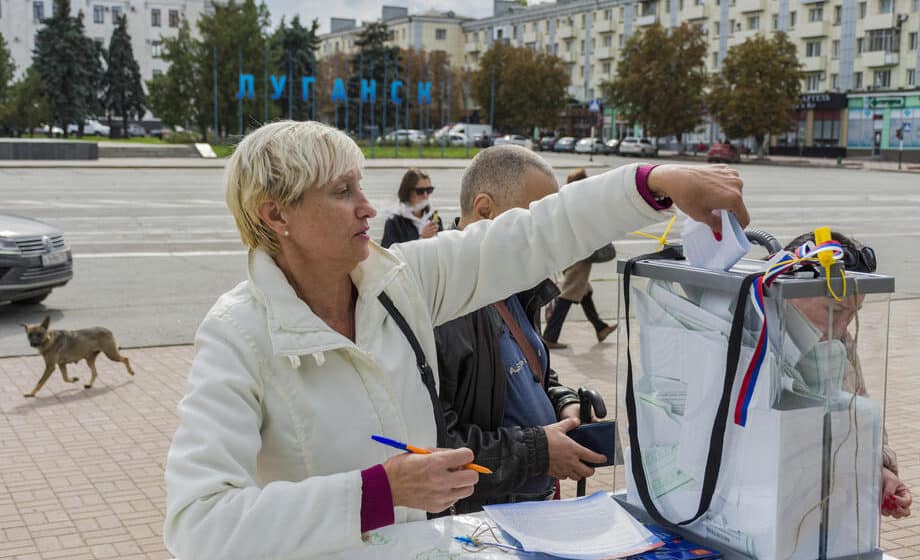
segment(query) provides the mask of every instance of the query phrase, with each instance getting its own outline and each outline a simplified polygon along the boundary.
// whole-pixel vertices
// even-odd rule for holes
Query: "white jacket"
[[[431,403],[407,340],[376,298],[384,289],[412,327],[433,367],[437,364],[433,327],[530,287],[585,256],[612,239],[663,219],[638,195],[634,183],[636,165],[629,165],[588,179],[523,209],[509,211],[494,220],[475,223],[463,231],[448,231],[430,239],[394,246],[389,252],[372,243],[369,257],[350,274],[358,292],[355,344],[331,329],[299,299],[274,261],[262,250],[249,253],[249,280],[223,295],[209,312],[198,330],[187,392],[179,406],[180,424],[169,451],[166,469],[167,508],[164,532],[167,548],[181,560],[305,558],[360,545],[361,470],[383,462],[398,451],[371,441],[370,434],[380,434],[419,446],[435,446],[436,432]],[[396,523],[425,519],[423,511],[396,508]]]

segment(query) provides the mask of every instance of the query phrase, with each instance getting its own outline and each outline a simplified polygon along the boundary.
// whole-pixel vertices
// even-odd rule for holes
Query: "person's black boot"
[[[555,305],[549,318],[543,334],[543,339],[547,346],[552,349],[556,349],[567,348],[567,345],[558,342],[562,327],[568,312],[572,304],[577,303],[570,300],[561,298],[557,298]]]
[[[580,304],[588,320],[590,321],[596,332],[598,342],[603,342],[610,334],[616,330],[617,325],[609,325],[600,318],[595,306],[592,296],[593,292],[588,292],[582,299]]]

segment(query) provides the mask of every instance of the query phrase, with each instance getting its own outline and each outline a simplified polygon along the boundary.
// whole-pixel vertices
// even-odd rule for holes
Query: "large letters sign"
[[[240,73],[239,78],[239,85],[236,99],[253,99],[255,95],[254,88],[255,78],[253,74]],[[377,85],[376,80],[361,79],[360,84],[360,103],[375,103],[377,98]],[[287,75],[276,76],[271,74],[270,79],[272,90],[271,99],[276,100],[282,98],[287,80]],[[345,103],[348,99],[344,80],[337,77],[334,81],[330,100],[335,103],[341,102]],[[431,96],[432,82],[417,82],[417,104],[422,105],[431,105]],[[400,94],[400,88],[407,84],[400,80],[395,80],[390,83],[390,101],[398,106],[404,101]],[[315,87],[315,76],[303,76],[301,80],[301,100],[309,101],[311,85]]]

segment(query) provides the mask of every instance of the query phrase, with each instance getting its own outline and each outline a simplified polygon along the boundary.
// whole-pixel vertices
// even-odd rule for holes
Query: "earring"
[[[283,234],[286,238],[287,237],[289,236],[289,232],[288,230],[284,230]]]

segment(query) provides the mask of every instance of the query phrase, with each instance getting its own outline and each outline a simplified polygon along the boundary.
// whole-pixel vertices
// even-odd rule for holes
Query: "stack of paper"
[[[556,501],[526,502],[485,506],[484,510],[502,530],[515,540],[522,549],[531,552],[538,552],[569,559],[590,560],[621,557],[636,554],[662,546],[662,542],[604,492],[598,492],[590,496]]]

